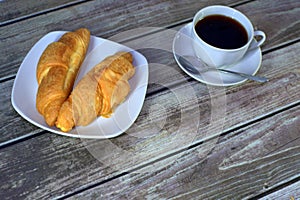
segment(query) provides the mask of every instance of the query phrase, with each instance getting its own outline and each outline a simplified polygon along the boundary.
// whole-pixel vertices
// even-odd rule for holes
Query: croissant
[[[111,116],[117,106],[124,101],[130,91],[130,87],[128,80],[135,74],[135,69],[132,64],[133,58],[131,54],[127,52],[120,52],[108,57],[91,69],[79,82],[72,92],[68,99],[63,103],[56,122],[56,126],[65,132],[69,131],[75,126],[86,126],[99,116],[102,116],[107,118]]]
[[[88,47],[90,39],[90,31],[84,28],[82,28],[72,32],[65,33],[57,42],[50,43],[43,52],[39,60],[36,73],[38,85],[38,89],[36,99],[36,106],[39,113],[44,116],[46,123],[50,126],[54,125],[63,102],[68,98],[72,89],[79,69],[85,57]]]

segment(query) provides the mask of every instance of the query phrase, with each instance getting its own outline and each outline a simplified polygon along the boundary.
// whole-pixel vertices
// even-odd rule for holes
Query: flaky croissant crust
[[[90,33],[88,29],[82,28],[72,32],[67,32],[56,42],[49,44],[43,52],[39,60],[36,73],[38,85],[39,85],[36,98],[36,106],[39,113],[43,115],[47,124],[50,126],[54,126],[60,109],[63,103],[68,97],[73,87],[75,79],[86,54],[90,39]]]
[[[108,57],[91,69],[79,82],[72,92],[70,96],[63,104],[56,122],[57,127],[66,132],[70,130],[75,126],[84,126],[89,124],[99,116],[108,117],[112,114],[117,106],[124,101],[130,90],[130,86],[128,80],[135,74],[135,69],[132,64],[133,58],[131,54],[127,52],[120,52]]]

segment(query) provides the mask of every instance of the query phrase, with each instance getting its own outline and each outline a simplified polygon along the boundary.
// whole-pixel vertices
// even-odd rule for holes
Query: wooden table
[[[283,199],[300,199],[300,11],[300,2],[296,0],[221,0],[201,1],[197,0],[159,1],[64,0],[60,1],[0,1],[0,46],[0,85],[1,89],[0,136],[0,199],[47,199],[51,198],[94,199]],[[141,113],[133,125],[124,134],[112,139],[90,140],[67,137],[48,132],[31,124],[20,116],[14,109],[11,102],[11,94],[14,81],[19,68],[25,56],[37,41],[49,32],[59,30],[70,31],[81,27],[87,27],[92,35],[115,41],[136,49],[147,58],[149,65],[149,82],[146,96]],[[256,29],[263,30],[267,35],[267,39],[262,48],[262,64],[257,74],[269,78],[269,82],[263,84],[250,81],[227,87],[215,87],[201,83],[191,78],[179,68],[172,55],[172,42],[177,31],[191,21],[194,14],[203,7],[214,4],[228,5],[245,13],[251,20]]]

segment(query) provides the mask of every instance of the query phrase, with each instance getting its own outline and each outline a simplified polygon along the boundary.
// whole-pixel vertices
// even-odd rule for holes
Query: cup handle
[[[254,37],[256,36],[260,36],[260,39],[257,41],[253,39],[253,40],[249,49],[247,50],[252,50],[257,48],[261,46],[265,41],[266,39],[266,34],[262,31],[258,30],[254,32]]]

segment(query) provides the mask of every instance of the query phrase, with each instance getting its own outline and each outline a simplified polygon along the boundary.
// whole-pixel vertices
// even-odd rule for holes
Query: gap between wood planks
[[[62,5],[47,9],[33,13],[26,15],[13,19],[2,22],[0,22],[0,27],[2,27],[8,25],[25,20],[45,14],[62,9],[73,6],[90,1],[93,1],[91,0],[78,0],[73,2],[72,2]]]
[[[77,5],[91,1],[94,1],[92,0],[78,0],[76,1],[67,3],[63,5],[58,6],[40,11],[26,15],[13,19],[2,22],[0,22],[0,27],[8,25],[25,20],[31,18],[39,16],[45,14],[62,9]],[[257,0],[245,0],[237,3],[231,4],[229,4],[229,6],[234,7],[248,3]]]
[[[167,155],[163,157],[137,167],[127,172],[121,173],[109,179],[99,182],[77,191],[65,195],[59,198],[63,199],[70,197],[97,186],[121,177],[133,172],[137,170],[145,167],[151,164],[167,158],[186,150],[196,148],[202,144],[207,141],[201,141],[186,148],[181,149],[176,152]],[[257,122],[281,113],[289,109],[300,105],[300,100],[292,104],[288,105],[277,110],[274,110],[260,117],[247,122],[231,128],[221,133],[221,137],[222,136],[229,134],[229,133],[244,127],[248,126]],[[72,6],[82,3],[90,1],[91,0],[81,0],[74,2],[39,12],[26,16],[21,17],[16,19],[7,21],[3,23],[0,23],[0,26],[4,26],[10,24],[33,17],[50,12]],[[4,142],[0,144],[0,149],[34,138],[35,137],[49,132],[42,130],[32,133]],[[298,177],[289,181],[267,191],[252,198],[253,199],[261,198],[267,195],[277,191],[300,180],[300,177]],[[262,51],[263,55],[267,54],[274,51],[278,50],[295,43],[299,42],[300,38],[270,48]],[[187,23],[193,19],[186,19],[166,27],[168,29],[180,26]],[[0,79],[0,83],[3,82],[14,79],[16,75],[13,75]],[[150,32],[148,33],[131,38],[128,40],[132,40],[149,35],[156,32]],[[237,4],[229,5],[233,7],[252,2],[251,0],[243,1]],[[146,95],[150,96],[158,92],[154,91]],[[177,83],[172,87],[176,87],[176,85],[181,83]],[[208,141],[215,138],[211,138],[206,140]]]
[[[293,184],[297,182],[300,182],[300,176],[297,177],[287,182],[277,186],[263,193],[250,198],[249,200],[253,200],[260,199],[267,196],[280,190]]]
[[[230,133],[246,127],[273,116],[281,114],[281,113],[290,109],[294,107],[300,106],[300,101],[297,102],[292,104],[274,112],[267,114],[262,117],[253,120],[232,129],[224,131],[224,132],[217,136],[203,140],[189,146],[176,151],[152,161],[145,164],[143,164],[125,172],[122,172],[108,179],[89,185],[88,185],[84,188],[78,189],[80,190],[70,192],[59,197],[56,198],[58,199],[64,199],[69,198],[80,193],[96,187],[124,176],[144,168],[150,165],[161,161],[168,158],[176,155],[182,153],[187,150],[191,150],[196,148],[200,146],[206,142],[220,136],[225,136]],[[284,188],[295,183],[296,182],[300,181],[300,176],[297,177],[292,179],[275,187],[270,189],[266,188],[266,191],[250,198],[252,200],[262,198],[268,195]],[[240,134],[236,134],[235,136],[239,135]]]

